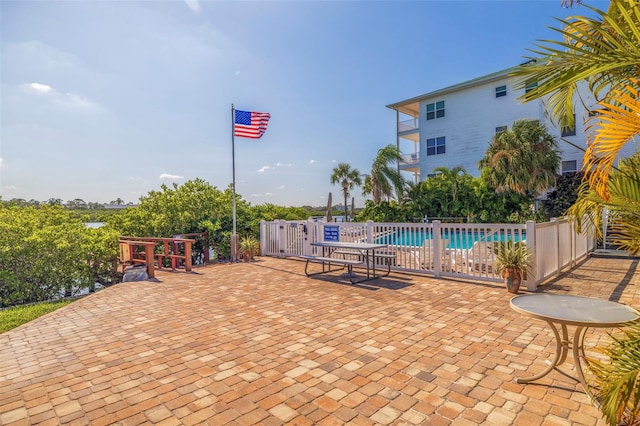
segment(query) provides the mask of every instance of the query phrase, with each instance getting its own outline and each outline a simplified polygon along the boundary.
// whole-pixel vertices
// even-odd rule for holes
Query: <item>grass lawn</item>
[[[63,300],[61,301],[49,302],[33,305],[12,307],[0,312],[0,334],[19,326],[32,320],[62,307],[72,302],[74,300]]]

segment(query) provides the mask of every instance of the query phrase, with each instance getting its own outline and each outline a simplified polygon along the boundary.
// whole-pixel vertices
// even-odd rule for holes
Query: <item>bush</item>
[[[92,289],[98,276],[112,267],[113,260],[117,253],[117,248],[104,244],[102,238],[113,241],[113,236],[108,236],[108,231],[88,229],[81,220],[75,218],[62,207],[46,205],[38,208],[32,207],[0,206],[0,307],[51,300],[64,296],[70,296],[84,289]]]

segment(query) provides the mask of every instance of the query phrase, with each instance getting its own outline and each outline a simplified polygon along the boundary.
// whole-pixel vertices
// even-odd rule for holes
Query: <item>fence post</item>
[[[561,265],[560,242],[560,231],[559,222],[558,218],[551,218],[551,222],[553,223],[555,231],[554,233],[556,245],[556,275],[559,276],[561,272]]]
[[[303,247],[303,255],[311,255],[311,243],[314,242],[313,237],[315,233],[315,221],[310,219],[306,221],[305,227],[306,225],[306,230],[304,238]]]
[[[266,241],[267,235],[266,228],[266,224],[264,220],[260,220],[260,230],[259,234],[260,238],[260,253],[264,255],[266,255],[268,252],[267,239]]]
[[[434,278],[440,278],[442,269],[442,260],[443,254],[441,251],[441,220],[432,220],[432,238],[434,258]]]
[[[374,241],[373,228],[374,223],[372,220],[368,220],[366,223],[366,228],[367,242],[369,243],[373,243]]]
[[[527,280],[525,280],[526,287],[528,291],[536,291],[539,281],[538,260],[537,258],[538,252],[536,249],[535,221],[526,221],[526,245],[528,250],[532,253],[531,255],[532,261],[531,270],[534,276],[532,278],[531,274],[527,274]]]
[[[286,246],[288,242],[287,240],[286,223],[288,223],[284,220],[277,220],[278,226],[278,257],[285,257]]]

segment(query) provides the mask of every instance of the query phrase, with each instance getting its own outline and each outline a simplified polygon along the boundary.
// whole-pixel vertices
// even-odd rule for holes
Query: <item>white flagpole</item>
[[[232,134],[232,193],[233,191],[232,198],[233,196],[232,203],[233,227],[231,238],[231,256],[233,262],[237,261],[237,246],[236,223],[236,199],[235,176],[235,113],[234,106],[232,103],[231,108]]]

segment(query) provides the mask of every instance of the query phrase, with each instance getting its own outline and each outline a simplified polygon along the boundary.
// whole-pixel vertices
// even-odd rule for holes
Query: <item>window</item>
[[[575,113],[573,114],[574,120],[574,126],[575,127],[571,128],[567,126],[562,127],[561,131],[561,135],[562,137],[571,136],[575,136],[576,134],[575,117]]]
[[[495,132],[496,134],[507,131],[507,127],[506,125],[504,126],[499,126],[495,128]]]
[[[496,98],[506,96],[507,92],[507,88],[506,85],[504,85],[502,86],[496,87],[495,92],[495,94]]]
[[[534,83],[529,83],[525,88],[525,93],[527,93],[537,87],[538,83],[536,82],[532,82]]]
[[[427,104],[426,107],[427,120],[429,120],[437,118],[441,118],[445,116],[445,101],[438,101],[438,102]]]
[[[431,138],[427,139],[427,156],[442,154],[446,153],[445,146],[445,137],[440,137],[436,138]]]
[[[577,162],[576,160],[573,160],[569,161],[562,161],[562,175],[566,174],[575,173],[577,170]]]

